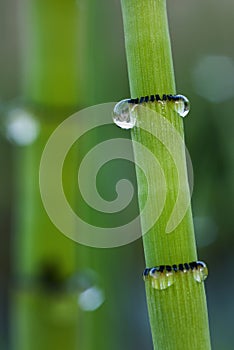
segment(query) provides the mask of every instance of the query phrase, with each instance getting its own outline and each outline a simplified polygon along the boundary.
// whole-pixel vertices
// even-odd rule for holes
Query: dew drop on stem
[[[188,99],[185,96],[181,95],[176,95],[174,101],[173,100],[174,109],[182,118],[186,117],[190,110],[190,103]]]
[[[175,280],[175,273],[172,269],[172,271],[168,271],[160,272],[157,268],[153,268],[150,272],[151,281],[151,285],[154,289],[161,290],[167,289],[169,287],[174,284]]]
[[[208,269],[205,263],[200,261],[198,261],[197,264],[197,268],[193,270],[193,276],[196,281],[200,283],[202,283],[208,276]]]
[[[113,120],[116,125],[123,129],[130,129],[134,127],[136,123],[136,117],[133,112],[135,107],[135,105],[131,103],[128,102],[130,101],[126,99],[119,102],[115,105],[113,112]]]

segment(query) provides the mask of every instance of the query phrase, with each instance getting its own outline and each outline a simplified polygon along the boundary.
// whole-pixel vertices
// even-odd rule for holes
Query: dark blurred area
[[[169,23],[171,35],[177,88],[177,92],[186,95],[191,103],[191,112],[185,121],[186,141],[192,160],[194,174],[193,211],[199,258],[207,262],[209,269],[209,276],[206,285],[213,350],[232,350],[234,345],[233,324],[234,304],[234,282],[232,270],[234,266],[233,241],[234,225],[233,221],[234,193],[233,177],[234,171],[234,121],[233,117],[234,101],[234,48],[232,44],[234,3],[230,0],[219,2],[198,0],[194,2],[178,1],[168,1]],[[11,244],[14,225],[13,212],[15,193],[12,173],[15,154],[15,149],[4,135],[4,130],[1,130],[0,145],[0,232],[1,236],[0,253],[0,350],[13,350],[8,347],[10,334],[9,328],[10,301],[9,292],[12,276],[12,255]],[[22,6],[17,0],[0,1],[0,45],[1,49],[0,62],[0,113],[5,106],[21,95],[20,86],[20,73],[21,41],[18,24],[19,11],[23,11]],[[138,326],[141,331],[137,329],[142,346],[136,349],[152,350],[145,300],[138,302],[144,295],[143,287],[135,270],[133,279],[123,278],[126,290],[131,297],[124,317],[130,325],[134,308],[136,319],[130,333],[123,335],[127,338],[134,335],[134,326]],[[143,257],[139,241],[134,248],[140,259],[135,259],[130,255],[128,261],[137,264],[136,270],[142,269]],[[42,277],[49,285],[54,279],[57,284],[59,278],[48,268]],[[118,39],[117,45],[123,46],[122,28],[118,27],[122,23],[116,21],[115,35]],[[125,60],[123,66],[118,75],[122,76],[126,73]],[[106,43],[113,41],[106,31]],[[128,90],[125,79],[123,94]],[[141,286],[137,292],[133,286]],[[122,294],[117,302],[121,302]],[[119,80],[117,85],[122,86]],[[118,254],[121,258],[121,249]],[[118,1],[113,2],[118,6]],[[125,96],[115,96],[121,98]]]

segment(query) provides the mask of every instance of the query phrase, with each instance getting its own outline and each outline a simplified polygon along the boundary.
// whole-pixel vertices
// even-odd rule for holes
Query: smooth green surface
[[[137,97],[154,94],[175,94],[175,87],[167,20],[166,5],[165,0],[122,0],[122,5],[130,86],[132,97]],[[209,330],[204,286],[194,281],[191,275],[178,275],[175,284],[164,291],[153,290],[150,285],[146,285],[147,300],[153,339],[154,349],[163,350],[210,350]],[[193,261],[197,258],[193,228],[192,217],[190,207],[182,221],[171,234],[165,233],[168,220],[174,206],[178,191],[178,185],[177,170],[173,160],[168,154],[166,149],[158,139],[147,133],[139,127],[145,128],[153,133],[153,128],[160,128],[160,123],[155,122],[153,112],[139,112],[137,126],[132,131],[132,138],[148,147],[158,160],[164,173],[167,184],[167,197],[163,212],[160,218],[150,231],[143,238],[146,263],[148,267],[164,264],[175,264]],[[157,104],[151,107],[163,118],[167,118],[177,131],[183,136],[182,118],[168,108],[161,110]],[[142,211],[147,194],[147,187],[141,173],[137,170],[139,204]],[[152,211],[142,216],[142,230],[150,217],[157,207],[158,201],[157,193],[153,191],[147,195]],[[148,159],[144,158],[144,167],[149,170],[151,183],[157,184],[158,174],[153,169]],[[173,144],[173,135],[164,130],[159,130],[165,144],[169,143]],[[184,162],[185,170],[185,158],[183,149],[177,149]],[[134,151],[136,159],[142,157],[141,152]],[[188,184],[184,183],[183,189],[189,195]]]
[[[129,291],[122,289],[135,266],[134,255],[139,248],[140,242],[136,242],[124,247],[106,249],[79,246],[78,259],[80,269],[92,269],[96,274],[97,280],[105,295],[105,301],[101,308],[92,313],[82,312],[82,327],[81,348],[85,350],[105,350],[134,349],[136,343],[135,338],[126,336],[126,332],[130,334],[135,331],[134,326],[128,325],[122,322],[123,316],[129,306]],[[120,99],[128,94],[127,87],[126,68],[123,64],[124,56],[124,49],[119,31],[121,27],[121,14],[119,4],[108,0],[101,0],[97,2],[92,0],[78,1],[82,16],[82,26],[86,39],[83,43],[83,71],[82,78],[84,83],[82,87],[85,91],[81,105],[88,106]],[[116,167],[114,158],[113,164],[106,164],[99,177],[99,184],[97,188],[103,198],[110,201],[114,199],[116,182],[124,177],[131,178],[134,171],[131,166],[124,161]],[[122,131],[113,124],[95,129],[82,140],[79,149],[79,161],[83,158],[94,146],[106,140],[122,137]],[[101,213],[91,208],[78,197],[77,210],[88,223],[102,227],[106,225],[111,227],[119,225],[119,216],[114,214]],[[130,133],[125,133],[124,137],[129,139]],[[133,210],[136,209],[136,201]]]
[[[127,56],[129,80],[132,97],[144,96],[153,93],[164,94],[175,93],[175,84],[173,74],[173,67],[167,22],[166,5],[165,0],[149,0],[145,1],[129,0],[122,0],[123,17],[125,33],[125,41]]]
[[[104,305],[94,312],[85,312],[78,308],[77,301],[78,294],[52,293],[47,290],[39,291],[35,288],[21,288],[13,294],[12,314],[13,320],[13,349],[18,350],[66,349],[103,350],[107,349],[118,350],[125,347],[134,348],[135,338],[125,338],[126,325],[122,322],[122,314],[128,304],[128,293],[121,293],[116,285],[122,286],[122,272],[129,258],[136,250],[136,244],[126,247],[107,250],[83,247],[71,241],[56,229],[50,221],[41,202],[38,183],[38,173],[41,154],[49,135],[59,122],[76,111],[75,105],[83,106],[119,98],[121,93],[125,93],[124,83],[122,61],[118,58],[120,53],[113,40],[112,47],[107,44],[103,34],[113,24],[109,17],[102,18],[104,11],[112,10],[114,19],[120,21],[120,8],[117,16],[111,4],[105,0],[101,3],[69,1],[38,1],[27,2],[26,14],[23,18],[26,36],[25,49],[23,56],[23,97],[32,108],[40,122],[42,128],[39,138],[34,144],[16,151],[16,168],[18,191],[15,251],[15,264],[18,276],[26,275],[36,280],[47,263],[58,268],[63,279],[75,272],[82,273],[91,268],[97,277],[95,281],[99,287],[103,289],[106,299]],[[98,220],[94,213],[86,210],[85,206],[81,208],[77,189],[77,164],[89,145],[106,138],[113,133],[113,137],[121,135],[121,131],[113,125],[107,129],[94,131],[91,139],[83,139],[85,145],[79,145],[79,154],[76,146],[65,161],[64,188],[72,208],[86,215],[87,221],[95,224]],[[102,182],[107,183],[112,175],[111,168]],[[133,259],[128,265],[129,275],[134,266]],[[120,167],[114,174],[122,173],[124,167]],[[81,38],[78,42],[77,27],[81,32]],[[118,32],[113,28],[113,37],[118,36]],[[77,71],[82,68],[82,76],[77,76]],[[109,216],[110,227],[114,220]],[[98,223],[102,226],[102,216]],[[113,273],[117,280],[113,282]],[[79,67],[81,59],[83,67]],[[78,89],[82,85],[82,92]],[[37,343],[34,339],[41,339]]]
[[[14,271],[17,289],[12,293],[12,349],[23,350],[36,350],[56,348],[62,350],[66,346],[71,349],[75,349],[78,345],[78,315],[77,292],[66,294],[66,287],[67,280],[77,269],[77,263],[76,259],[77,245],[59,232],[50,220],[42,205],[39,188],[39,167],[41,155],[45,144],[51,132],[56,124],[48,125],[41,119],[41,130],[38,140],[33,144],[16,150],[15,174],[16,185],[18,190],[15,210],[17,217],[15,221],[14,250]],[[69,175],[63,180],[69,183],[69,190],[72,191],[74,184]],[[70,172],[72,172],[75,160],[74,156],[69,165]],[[41,340],[36,343],[35,339]],[[52,284],[55,278],[55,285]]]
[[[79,19],[76,0],[62,1],[24,0],[21,8],[22,59],[22,98],[25,103],[23,109],[39,121],[40,131],[38,137],[32,144],[15,148],[15,158],[14,169],[16,190],[15,207],[14,237],[13,242],[14,290],[12,291],[11,320],[12,326],[11,349],[18,350],[77,349],[80,336],[78,319],[77,290],[67,294],[66,282],[78,270],[77,257],[77,245],[59,232],[50,220],[42,204],[39,187],[39,171],[40,159],[45,145],[50,135],[60,122],[76,110],[75,106],[79,104],[79,83],[77,70],[78,46],[78,38],[77,25]],[[64,182],[68,183],[67,192],[72,193],[77,180],[71,176],[76,160],[75,154],[68,165],[68,170],[64,178]]]
[[[81,97],[82,91],[78,77],[80,66],[80,54],[82,37],[79,31],[80,9],[76,0],[59,1],[51,0],[22,0],[20,8],[21,12],[22,50],[21,54],[22,58],[22,89],[23,95],[27,102],[56,108],[61,107],[70,107],[78,104]]]

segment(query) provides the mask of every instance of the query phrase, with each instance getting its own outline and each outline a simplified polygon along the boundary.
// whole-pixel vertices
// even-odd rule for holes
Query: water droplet
[[[157,102],[160,106],[163,112],[165,109],[165,107],[167,102],[164,100],[158,100]]]
[[[154,268],[150,270],[151,284],[154,289],[160,290],[163,290],[169,287],[174,284],[175,280],[175,273],[172,269],[172,271],[168,271],[160,272],[158,268]]]
[[[208,269],[205,263],[200,261],[197,261],[197,267],[191,272],[193,272],[193,276],[196,281],[200,283],[204,281],[208,276]]]
[[[146,268],[143,273],[143,279],[144,281],[148,280],[150,271],[151,269],[150,268]]]
[[[38,121],[32,116],[30,112],[22,108],[17,107],[13,109],[8,112],[5,124],[5,133],[8,140],[15,144],[19,146],[25,146],[31,144],[35,141],[38,136],[40,130],[40,126]]]
[[[173,102],[175,111],[182,117],[186,117],[190,110],[190,103],[188,99],[185,96],[181,95],[176,95],[174,100]]]
[[[116,125],[123,129],[130,129],[134,127],[136,123],[136,116],[133,112],[136,105],[128,102],[130,101],[126,99],[117,103],[114,108],[113,113],[113,120]]]
[[[104,303],[105,299],[104,292],[100,288],[96,286],[92,286],[81,293],[79,294],[78,299],[78,304],[80,308],[84,311],[94,311],[96,310]]]

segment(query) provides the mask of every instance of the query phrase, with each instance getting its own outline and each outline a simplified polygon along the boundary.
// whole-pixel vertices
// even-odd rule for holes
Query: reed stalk
[[[197,257],[191,209],[190,205],[183,219],[170,233],[166,233],[168,224],[179,190],[178,173],[174,163],[175,159],[169,157],[165,145],[170,145],[183,162],[183,172],[187,166],[183,148],[179,147],[173,134],[167,130],[162,129],[163,122],[157,122],[154,116],[160,114],[163,121],[168,120],[173,127],[174,133],[178,133],[183,138],[183,120],[178,114],[166,107],[163,111],[156,103],[151,106],[137,114],[137,126],[132,129],[132,139],[144,145],[155,155],[165,175],[167,186],[167,195],[165,205],[158,221],[154,225],[143,237],[146,266],[169,265],[195,261]],[[176,90],[175,83],[165,0],[121,0],[124,26],[126,51],[131,95],[134,98],[154,94],[175,94]],[[154,289],[146,280],[146,293],[154,350],[199,350],[210,349],[210,343],[207,310],[204,284],[195,282],[190,273],[184,274],[176,274],[176,283],[164,290]],[[141,160],[148,172],[152,190],[148,194],[146,183],[140,171],[136,169],[138,183],[139,205],[142,211],[146,200],[150,202],[150,212],[143,213],[141,220],[143,232],[160,201],[160,192],[157,192],[159,175],[147,157],[143,159],[143,154],[134,147],[134,151],[136,160]],[[187,197],[189,196],[189,187],[187,181],[183,181],[182,189]],[[158,138],[151,136],[155,134],[155,127],[164,144],[160,143]],[[178,205],[183,206],[182,202]]]

